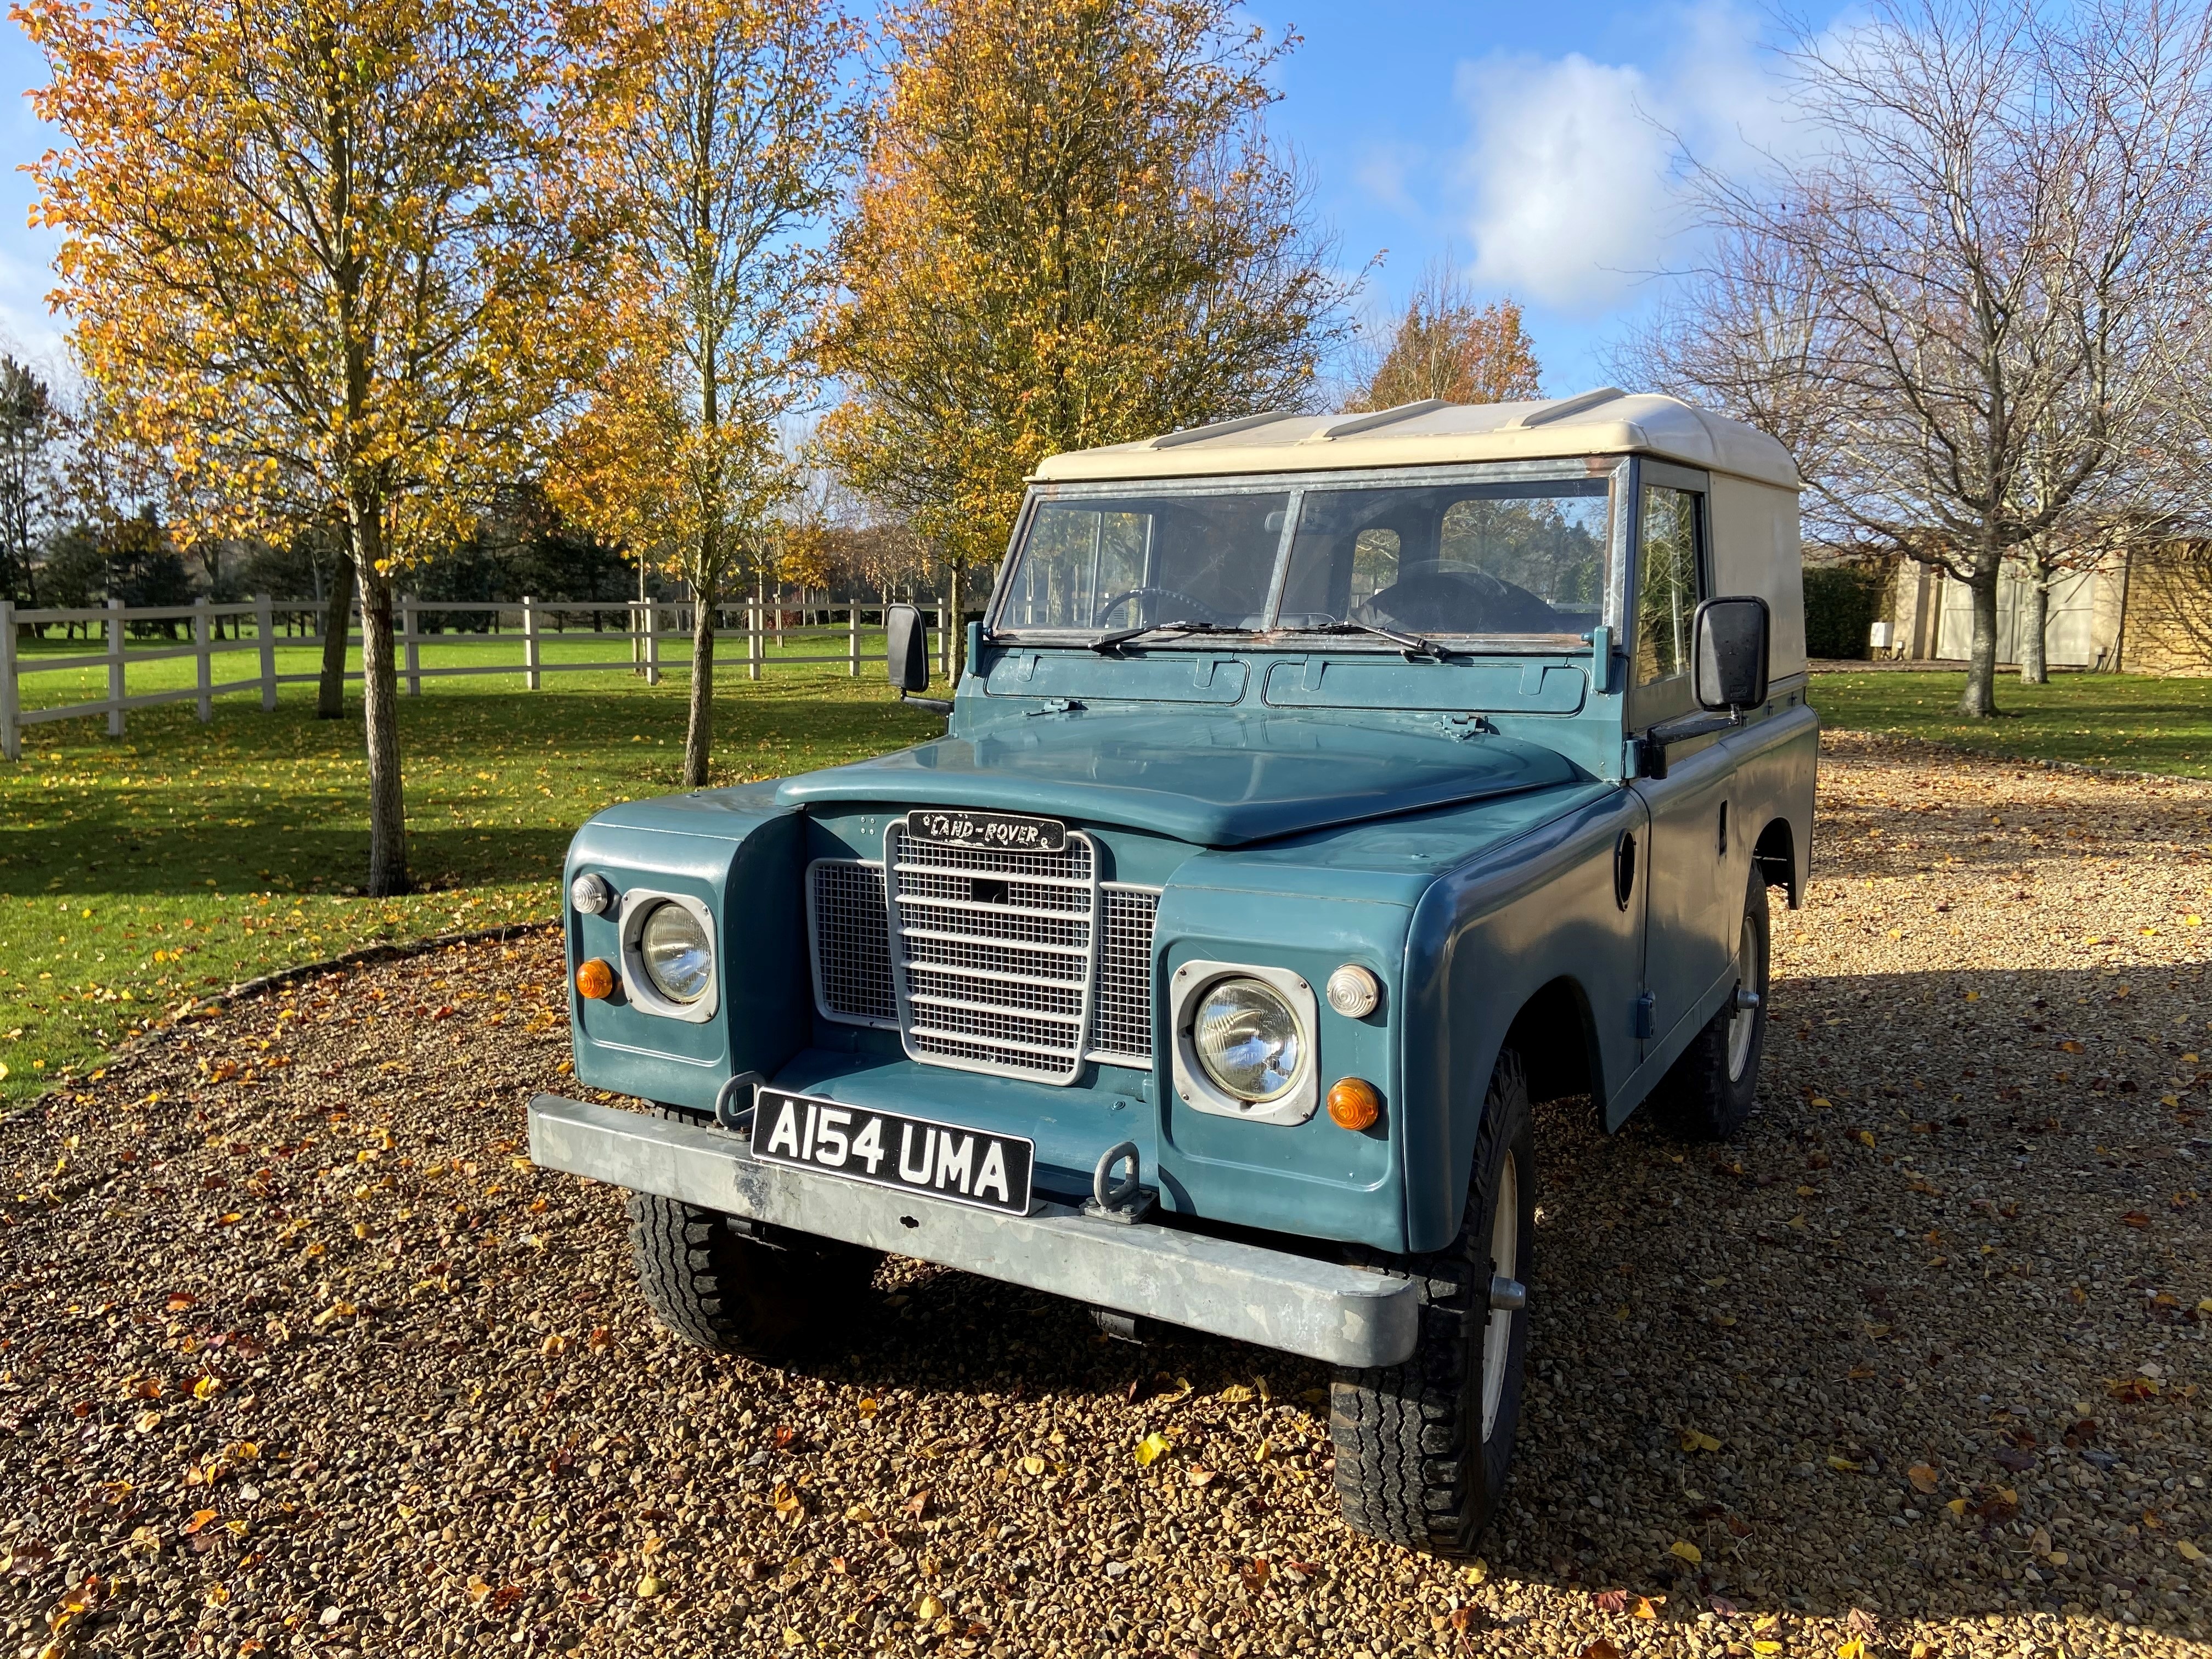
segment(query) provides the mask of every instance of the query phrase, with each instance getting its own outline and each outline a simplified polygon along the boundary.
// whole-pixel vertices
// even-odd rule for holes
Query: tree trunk
[[[711,578],[694,583],[694,622],[689,712],[682,777],[684,787],[698,789],[708,785],[713,732],[714,659],[720,582]]]
[[[352,529],[362,617],[364,678],[364,721],[369,781],[370,864],[366,890],[373,897],[393,896],[408,891],[404,811],[398,725],[397,670],[392,629],[394,599],[391,576],[377,568],[381,553],[381,503],[373,499],[355,504]]]
[[[956,562],[950,567],[946,625],[952,630],[949,641],[950,684],[955,694],[964,667],[965,635],[962,620],[962,566]]]
[[[323,622],[323,649],[318,691],[317,718],[323,720],[342,718],[347,635],[355,587],[353,560],[349,553],[341,550],[328,594]]]
[[[1984,568],[1977,567],[1968,584],[1972,605],[1972,636],[1966,687],[1957,712],[1970,718],[1989,718],[1999,714],[1993,697],[1997,637],[1996,598],[2000,563],[1992,558]]]
[[[2020,678],[2021,684],[2048,684],[2046,634],[2051,571],[2034,567],[2031,571],[2028,612],[2020,648]]]

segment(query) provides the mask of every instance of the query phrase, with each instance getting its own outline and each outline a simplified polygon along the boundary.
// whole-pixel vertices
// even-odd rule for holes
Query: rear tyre
[[[1680,1139],[1717,1142],[1732,1138],[1744,1125],[1754,1103],[1766,1022],[1770,984],[1771,919],[1764,867],[1753,862],[1739,935],[1736,991],[1698,1034],[1653,1091],[1652,1104],[1662,1127]],[[1749,1008],[1739,1006],[1746,992],[1756,1000]]]
[[[1413,1356],[1396,1366],[1339,1371],[1331,1391],[1336,1493],[1348,1525],[1385,1540],[1449,1557],[1470,1554],[1502,1501],[1522,1401],[1528,1317],[1525,1307],[1494,1306],[1493,1279],[1524,1284],[1530,1270],[1534,1205],[1533,1127],[1528,1092],[1519,1057],[1510,1050],[1499,1057],[1488,1091],[1460,1235],[1443,1250],[1401,1262],[1423,1285],[1419,1339]]]
[[[632,1253],[641,1289],[656,1319],[672,1333],[708,1350],[773,1363],[803,1358],[849,1339],[865,1327],[872,1310],[869,1286],[882,1255],[860,1248],[772,1228],[656,1194],[632,1193],[627,1197]],[[663,1106],[661,1115],[696,1123],[708,1122],[707,1115]]]

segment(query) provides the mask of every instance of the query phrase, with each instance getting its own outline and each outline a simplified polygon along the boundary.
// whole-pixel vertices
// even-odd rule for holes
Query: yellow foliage
[[[954,569],[999,558],[1011,530],[1026,475],[1044,455],[1301,401],[1319,356],[1339,335],[1343,289],[1328,248],[1306,232],[1300,180],[1268,145],[1261,123],[1269,66],[1289,47],[1246,30],[1226,0],[915,0],[888,10],[883,24],[896,56],[842,255],[843,297],[824,326],[823,362],[851,391],[823,422],[823,452],[859,493],[903,510],[935,554]]]

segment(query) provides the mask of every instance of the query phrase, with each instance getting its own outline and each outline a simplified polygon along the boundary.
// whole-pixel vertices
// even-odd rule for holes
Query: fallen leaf
[[[1914,1490],[1924,1495],[1931,1495],[1937,1490],[1940,1480],[1940,1473],[1931,1466],[1923,1463],[1912,1465],[1907,1472],[1909,1480]]]
[[[1665,1596],[1652,1597],[1638,1595],[1632,1616],[1639,1620],[1656,1620],[1660,1617],[1656,1608],[1665,1602]]]
[[[1702,1553],[1697,1546],[1686,1540],[1677,1540],[1669,1547],[1670,1553],[1693,1565],[1702,1563]]]
[[[1827,1468],[1838,1472],[1861,1472],[1863,1467],[1861,1463],[1837,1455],[1830,1455],[1826,1460]]]
[[[2121,1218],[2124,1225],[2138,1230],[2148,1229],[2151,1219],[2147,1213],[2137,1211],[2125,1212]]]
[[[1221,1390],[1218,1398],[1227,1403],[1244,1403],[1255,1399],[1254,1391],[1249,1387],[1240,1384],[1232,1384]]]
[[[922,1489],[908,1498],[903,1506],[905,1513],[913,1519],[918,1522],[925,1518],[929,1508],[932,1496],[932,1489]]]
[[[915,1607],[915,1618],[924,1622],[933,1622],[945,1615],[945,1605],[935,1595],[925,1594]]]
[[[1581,1659],[1620,1659],[1620,1651],[1613,1643],[1607,1638],[1599,1638],[1586,1644],[1581,1651]]]
[[[1153,1462],[1173,1449],[1164,1436],[1154,1431],[1147,1434],[1138,1443],[1134,1449],[1134,1459],[1139,1467],[1147,1467]]]
[[[195,1512],[191,1520],[180,1530],[186,1535],[196,1534],[217,1518],[217,1511],[211,1510],[201,1510]]]
[[[1209,1485],[1218,1478],[1216,1471],[1201,1467],[1194,1466],[1186,1471],[1186,1481],[1190,1486],[1202,1488]]]
[[[471,1573],[466,1582],[465,1589],[472,1602],[480,1603],[492,1594],[493,1587],[478,1574]]]
[[[2194,1564],[2201,1562],[2206,1559],[2205,1553],[2192,1542],[2184,1540],[2176,1540],[2175,1548],[2184,1559]]]
[[[1717,1438],[1692,1428],[1685,1428],[1680,1434],[1680,1449],[1686,1452],[1715,1452],[1721,1449],[1722,1442]]]
[[[1623,1589],[1612,1589],[1595,1593],[1592,1599],[1595,1606],[1601,1612],[1617,1614],[1626,1611],[1628,1592]]]
[[[648,1573],[640,1578],[635,1589],[635,1594],[640,1600],[651,1600],[659,1597],[662,1593],[665,1587],[662,1580],[653,1574]]]

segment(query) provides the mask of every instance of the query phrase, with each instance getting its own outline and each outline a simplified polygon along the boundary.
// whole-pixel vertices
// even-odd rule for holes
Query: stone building
[[[2052,587],[2046,627],[2046,659],[2050,667],[2167,675],[2212,675],[2212,542],[2172,539],[2116,550],[2094,568],[2061,575]],[[1972,629],[1971,595],[1964,585],[1932,568],[1903,560],[1891,579],[1871,654],[1880,659],[1962,663],[1967,655]],[[2001,665],[2016,665],[2031,595],[2025,572],[2008,566],[2000,577],[1998,594],[1998,656]]]

